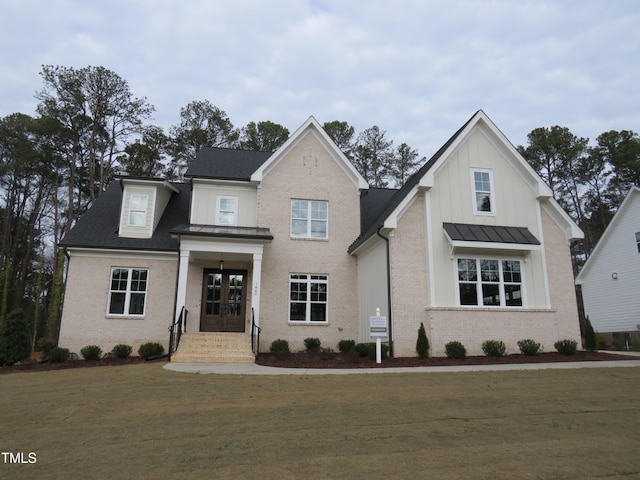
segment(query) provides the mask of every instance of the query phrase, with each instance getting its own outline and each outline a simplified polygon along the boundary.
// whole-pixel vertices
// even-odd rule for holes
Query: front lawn
[[[640,367],[467,373],[434,373],[310,376],[232,376],[188,374],[165,371],[160,363],[147,364],[1,375],[0,380],[0,452],[24,453],[25,464],[8,464],[9,456],[0,456],[0,478],[23,479],[237,479],[241,478],[278,479],[385,478],[510,479],[531,478],[560,479],[631,478],[640,473],[640,404],[638,397]]]

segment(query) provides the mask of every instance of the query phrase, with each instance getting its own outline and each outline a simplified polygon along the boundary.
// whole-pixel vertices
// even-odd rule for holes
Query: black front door
[[[204,332],[245,332],[245,325],[246,276],[248,272],[241,270],[211,270],[205,269],[204,273],[200,330]]]

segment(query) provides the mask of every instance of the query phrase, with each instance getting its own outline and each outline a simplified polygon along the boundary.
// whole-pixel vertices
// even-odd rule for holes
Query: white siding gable
[[[164,181],[129,179],[125,178],[120,180],[123,188],[119,227],[119,236],[131,238],[151,238],[157,226],[172,195],[178,191],[175,187]]]
[[[192,203],[190,223],[198,225],[215,225],[220,223],[218,217],[218,209],[222,198],[235,198],[237,202],[237,208],[235,226],[252,227],[257,227],[257,191],[255,186],[232,183],[217,183],[210,181],[198,180],[194,180],[192,196]]]
[[[640,322],[640,257],[635,234],[640,231],[640,189],[634,188],[630,192],[598,243],[591,256],[576,280],[582,287],[585,310],[595,330],[601,332],[623,332],[636,331]]]

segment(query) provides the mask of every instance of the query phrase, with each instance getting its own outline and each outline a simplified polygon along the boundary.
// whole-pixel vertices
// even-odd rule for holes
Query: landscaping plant
[[[568,339],[564,339],[558,341],[554,343],[554,347],[560,354],[565,355],[572,355],[576,353],[577,347],[577,341]]]
[[[278,339],[272,342],[270,346],[270,352],[273,354],[290,353],[290,350],[288,340]]]
[[[418,336],[416,344],[416,351],[418,354],[419,358],[424,359],[428,358],[429,354],[429,343],[423,323],[421,322],[418,332]]]
[[[521,353],[528,356],[536,356],[543,350],[540,344],[531,339],[524,339],[517,342],[517,343]]]
[[[304,340],[305,347],[308,352],[315,352],[320,348],[321,342],[319,338],[310,337],[305,339]]]
[[[454,359],[465,359],[467,355],[466,349],[462,343],[458,341],[450,341],[445,345],[446,357]]]
[[[28,326],[22,310],[13,310],[5,320],[4,327],[0,333],[0,366],[5,365],[11,365],[28,357],[30,353],[31,349],[30,339],[28,331]]]
[[[146,360],[154,357],[161,356],[164,352],[164,348],[161,344],[154,342],[148,342],[141,345],[138,350],[138,355]]]
[[[85,360],[99,360],[102,355],[102,350],[100,346],[94,345],[84,346],[80,351],[81,355]]]
[[[119,344],[114,346],[111,352],[112,355],[118,358],[119,358],[123,359],[128,357],[132,352],[132,347],[128,345],[124,344]]]
[[[495,340],[487,340],[482,343],[482,348],[483,352],[486,356],[495,357],[501,357],[505,355],[506,351],[506,347],[503,341]]]
[[[356,344],[354,340],[340,340],[338,344],[338,350],[342,353],[347,353],[355,349]]]
[[[593,328],[588,316],[584,319],[584,346],[585,350],[592,351],[597,351],[598,349],[596,333]]]

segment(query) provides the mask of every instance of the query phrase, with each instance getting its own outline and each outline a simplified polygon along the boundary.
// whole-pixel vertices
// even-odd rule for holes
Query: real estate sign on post
[[[375,338],[379,338],[382,340],[387,340],[388,335],[388,331],[387,318],[384,316],[370,316],[370,336]]]

